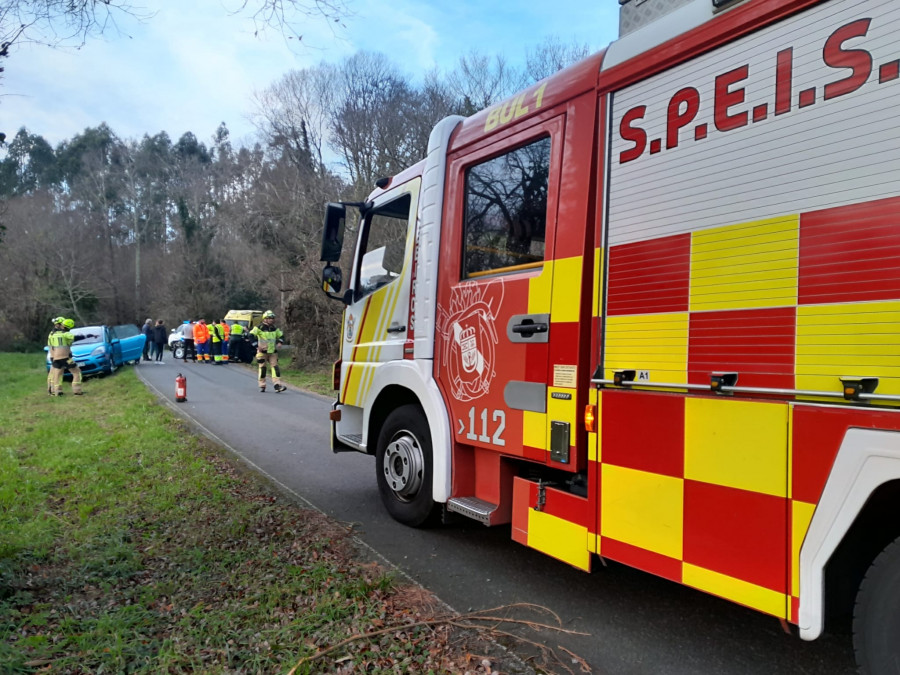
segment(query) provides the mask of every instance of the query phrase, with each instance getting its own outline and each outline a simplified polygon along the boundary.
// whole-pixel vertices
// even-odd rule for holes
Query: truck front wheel
[[[900,537],[891,543],[879,554],[866,574],[858,592],[853,619],[853,644],[861,675],[877,675],[897,672],[900,659],[900,594]]]
[[[432,499],[432,483],[433,467],[430,431],[420,408],[415,405],[404,405],[391,413],[387,418],[379,434],[376,453],[376,466],[378,486],[384,504],[391,516],[397,521],[413,527],[419,527],[428,523],[436,512],[436,506]]]

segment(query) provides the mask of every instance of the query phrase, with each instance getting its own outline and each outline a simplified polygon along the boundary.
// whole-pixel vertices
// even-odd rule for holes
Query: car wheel
[[[383,503],[392,517],[397,521],[413,527],[420,527],[431,522],[438,511],[432,497],[433,462],[430,431],[421,408],[416,405],[404,405],[391,413],[385,422],[378,437],[376,456],[377,480]]]
[[[180,345],[173,348],[173,358],[177,360],[183,360],[185,356],[185,349],[183,345]]]
[[[875,560],[863,579],[857,598],[853,618],[853,644],[859,671],[863,675],[897,672],[897,638],[900,633],[900,603],[896,602],[900,594],[900,537],[888,545]]]

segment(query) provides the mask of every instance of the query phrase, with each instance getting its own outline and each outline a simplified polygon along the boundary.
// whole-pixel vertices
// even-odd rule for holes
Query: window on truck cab
[[[549,137],[544,137],[468,168],[465,175],[465,203],[463,279],[536,267],[543,265],[545,253],[545,240],[551,142]]]
[[[374,209],[366,215],[365,230],[360,266],[358,289],[360,298],[367,295],[398,278],[403,267],[408,227],[410,215],[411,197],[408,193],[397,199]]]

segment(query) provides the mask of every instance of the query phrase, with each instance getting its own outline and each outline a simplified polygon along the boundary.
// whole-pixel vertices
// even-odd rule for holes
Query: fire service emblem
[[[485,286],[472,284],[464,285],[453,289],[449,308],[440,307],[437,328],[442,338],[442,365],[449,371],[452,396],[459,401],[469,401],[487,394],[496,373],[494,366],[496,347],[498,341],[495,324],[503,298],[503,281]]]

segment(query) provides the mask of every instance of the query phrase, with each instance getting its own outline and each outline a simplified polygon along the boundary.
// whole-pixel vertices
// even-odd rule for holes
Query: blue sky
[[[22,125],[55,144],[104,121],[122,138],[137,138],[164,130],[175,140],[188,130],[207,143],[222,120],[227,124],[235,143],[252,139],[253,92],[263,90],[289,70],[312,66],[322,61],[337,62],[361,49],[386,53],[412,80],[436,66],[445,71],[453,68],[459,57],[475,49],[486,55],[503,54],[511,63],[523,63],[526,50],[553,35],[565,44],[575,42],[599,49],[616,38],[618,22],[618,0],[555,0],[548,2],[453,0],[347,0],[354,14],[335,32],[324,21],[304,22],[301,48],[273,29],[255,38],[253,23],[244,15],[229,15],[229,8],[241,4],[236,0],[149,0],[142,4],[156,15],[144,22],[124,19],[104,37],[92,39],[81,49],[53,49],[41,46],[19,46],[5,62],[6,72],[0,84],[0,130],[11,137]]]

